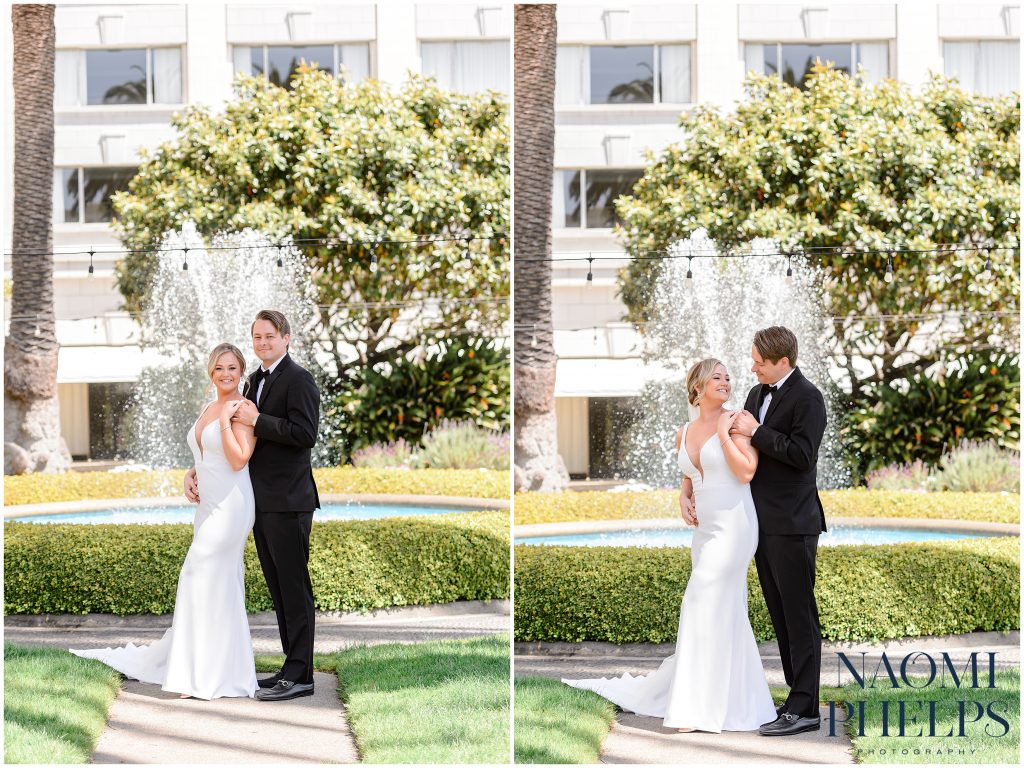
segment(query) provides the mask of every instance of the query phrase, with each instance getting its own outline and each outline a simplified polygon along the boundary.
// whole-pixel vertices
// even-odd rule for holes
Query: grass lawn
[[[362,647],[333,654],[317,654],[314,664],[318,670],[338,673],[340,693],[363,763],[509,763],[509,643],[506,635],[466,640],[448,640],[408,645],[392,644]],[[259,656],[256,667],[262,672],[274,672],[280,667],[282,656]]]
[[[30,648],[4,643],[4,757],[6,763],[87,763],[104,727],[108,710],[120,686],[120,674],[96,662],[79,658],[63,650]]]
[[[514,750],[516,763],[557,764],[591,764],[597,762],[601,746],[615,719],[616,706],[592,692],[572,688],[556,680],[538,677],[521,677],[515,681],[515,741]]]

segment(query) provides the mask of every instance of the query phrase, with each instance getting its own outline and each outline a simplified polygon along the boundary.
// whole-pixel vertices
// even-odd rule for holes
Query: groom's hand
[[[751,437],[754,429],[760,424],[750,412],[744,410],[737,415],[730,430],[730,434],[737,435],[735,434]]]
[[[184,493],[188,501],[192,503],[199,503],[200,500],[195,467],[192,467],[186,474],[184,480]]]
[[[232,417],[232,421],[236,421],[248,426],[254,426],[256,419],[259,414],[258,410],[253,402],[249,400],[243,400],[237,410]]]

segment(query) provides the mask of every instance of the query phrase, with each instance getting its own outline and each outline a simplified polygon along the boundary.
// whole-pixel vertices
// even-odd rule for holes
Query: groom
[[[757,573],[777,637],[785,678],[791,690],[785,703],[777,711],[777,719],[760,727],[762,736],[785,736],[819,729],[819,687],[821,648],[821,632],[814,593],[816,552],[819,534],[827,528],[816,485],[816,462],[827,419],[823,395],[797,368],[797,339],[789,329],[777,326],[757,331],[752,347],[753,370],[760,384],[749,392],[743,412],[738,415],[730,432],[748,436],[759,452],[758,466],[750,484],[759,524],[759,541],[755,556]]]

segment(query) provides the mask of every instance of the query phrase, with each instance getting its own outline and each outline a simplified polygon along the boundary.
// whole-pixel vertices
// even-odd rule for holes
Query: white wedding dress
[[[70,651],[81,657],[97,659],[130,678],[163,686],[163,690],[209,700],[220,697],[252,697],[258,689],[249,627],[245,606],[243,551],[254,522],[255,506],[248,466],[233,471],[223,451],[219,422],[215,419],[202,430],[201,449],[195,436],[196,421],[186,437],[194,458],[201,498],[194,519],[194,536],[179,576],[172,625],[160,640],[148,645]]]
[[[749,484],[740,483],[728,466],[716,432],[698,451],[703,476],[690,460],[686,448],[686,424],[677,458],[680,468],[692,480],[698,521],[692,540],[692,571],[682,600],[676,650],[657,670],[644,676],[562,681],[570,686],[594,691],[630,713],[662,718],[667,728],[690,728],[710,732],[754,730],[777,717],[747,613],[747,571],[758,542],[758,523]]]

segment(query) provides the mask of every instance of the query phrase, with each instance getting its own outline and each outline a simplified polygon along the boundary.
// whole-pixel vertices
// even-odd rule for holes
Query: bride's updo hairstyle
[[[212,378],[217,361],[223,354],[228,353],[232,354],[237,358],[241,373],[241,391],[243,394],[248,387],[249,382],[245,374],[246,364],[244,357],[239,348],[230,343],[225,342],[219,344],[212,350],[208,359],[208,377]]]
[[[693,365],[689,370],[687,376],[687,397],[689,404],[695,407],[699,406],[707,382],[712,378],[715,368],[720,365],[724,366],[723,362],[713,358],[706,358]]]

